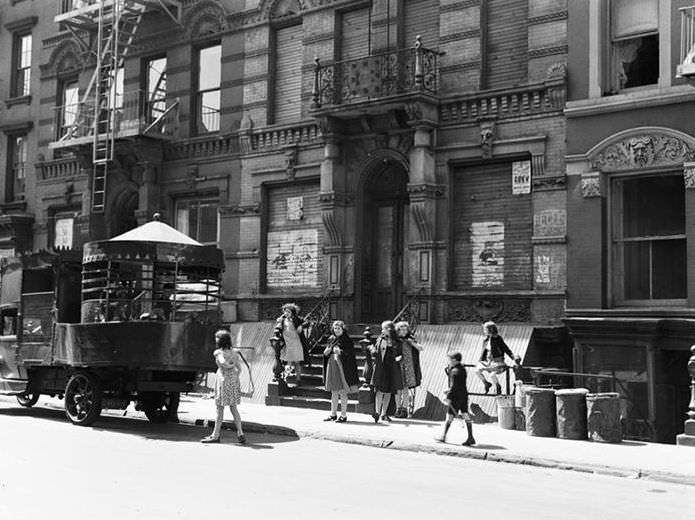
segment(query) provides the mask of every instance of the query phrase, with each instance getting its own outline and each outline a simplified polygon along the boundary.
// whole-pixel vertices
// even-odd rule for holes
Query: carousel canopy
[[[152,242],[161,242],[200,246],[203,245],[183,233],[160,221],[154,220],[120,235],[110,239],[110,241]]]

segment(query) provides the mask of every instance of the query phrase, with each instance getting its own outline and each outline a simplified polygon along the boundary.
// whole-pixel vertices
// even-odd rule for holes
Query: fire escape
[[[124,64],[132,47],[145,13],[153,9],[161,10],[175,23],[180,23],[181,6],[179,0],[62,0],[60,12],[53,20],[69,31],[82,48],[89,51],[94,64],[94,70],[76,105],[56,107],[58,134],[50,147],[54,149],[65,149],[90,145],[93,166],[90,204],[92,213],[103,213],[105,208],[108,170],[113,167],[116,145],[119,140],[141,136],[166,139],[170,137],[172,120],[177,116],[178,101],[169,104],[164,102],[166,78],[163,74],[149,91],[123,92]]]

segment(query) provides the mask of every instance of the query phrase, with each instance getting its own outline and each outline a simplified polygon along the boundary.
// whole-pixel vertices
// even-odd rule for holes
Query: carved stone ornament
[[[422,119],[423,115],[421,104],[416,102],[411,103],[405,103],[404,108],[406,113],[409,121],[416,121]]]
[[[527,322],[531,321],[531,308],[530,301],[526,300],[471,299],[451,300],[448,305],[448,316],[450,321],[478,322],[482,322],[491,320],[503,322]]]
[[[593,198],[601,196],[600,183],[600,172],[588,172],[582,174],[581,179],[581,184],[582,194],[583,198]]]
[[[202,0],[193,6],[184,16],[183,25],[189,38],[194,39],[201,38],[209,35],[222,33],[229,28],[226,12],[223,6],[215,0]]]
[[[83,54],[78,43],[75,39],[71,38],[63,41],[53,50],[47,64],[41,66],[43,76],[49,76],[68,72],[77,71],[84,67],[85,63],[83,58]]]
[[[690,163],[684,163],[684,183],[686,189],[695,189],[695,161]]]
[[[285,150],[285,168],[288,181],[289,180],[294,180],[296,175],[296,171],[297,161],[298,152],[296,147],[292,147]]]
[[[631,136],[610,145],[591,158],[591,162],[594,168],[603,171],[619,171],[641,169],[663,166],[676,166],[695,159],[695,150],[692,145],[673,135],[653,133]]]
[[[480,144],[483,158],[490,158],[492,155],[492,148],[495,137],[495,122],[491,120],[484,120],[480,122]]]

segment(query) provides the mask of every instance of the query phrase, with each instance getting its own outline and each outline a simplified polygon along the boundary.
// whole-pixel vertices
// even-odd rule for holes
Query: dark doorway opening
[[[370,175],[364,186],[360,228],[361,232],[358,244],[360,272],[359,289],[359,315],[364,322],[376,322],[393,318],[397,313],[403,301],[404,285],[404,263],[409,199],[407,190],[408,174],[402,164],[386,160],[382,166]]]

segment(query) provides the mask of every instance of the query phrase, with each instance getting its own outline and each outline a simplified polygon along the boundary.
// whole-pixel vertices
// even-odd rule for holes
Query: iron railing
[[[166,109],[160,115],[156,111],[148,110],[147,97],[143,90],[137,90],[111,96],[109,102],[113,108],[103,109],[104,113],[100,114],[100,120],[104,120],[106,109],[115,111],[114,125],[110,130],[116,134],[123,132],[131,134],[145,134],[159,136],[168,136],[172,134],[176,125],[178,100],[169,103]],[[72,140],[92,136],[95,132],[104,133],[107,128],[100,128],[95,123],[96,108],[93,100],[89,100],[62,106],[54,107],[54,127],[56,131],[56,142],[66,144]]]
[[[436,94],[438,89],[438,54],[434,51],[424,48],[419,36],[414,47],[403,49],[383,52],[360,58],[336,62],[323,66],[317,57],[315,61],[315,74],[312,95],[312,108],[316,109],[326,105],[341,105],[391,96],[419,92]]]

